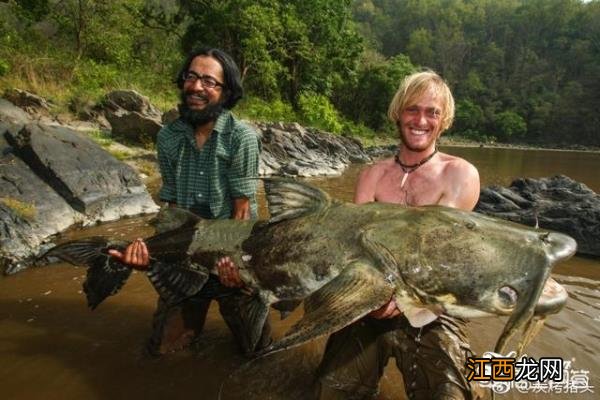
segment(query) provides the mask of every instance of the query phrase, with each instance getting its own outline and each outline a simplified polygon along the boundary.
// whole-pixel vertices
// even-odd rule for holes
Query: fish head
[[[504,354],[509,340],[520,328],[533,322],[534,316],[544,316],[555,313],[564,307],[568,296],[566,290],[549,276],[554,264],[569,258],[576,252],[577,244],[575,240],[569,236],[555,232],[540,232],[536,230],[538,234],[538,240],[545,256],[540,262],[537,272],[530,281],[524,280],[525,285],[518,288],[517,295],[520,297],[496,344],[495,353]]]
[[[466,318],[495,315],[511,315],[497,343],[496,350],[503,350],[511,336],[532,317],[536,308],[543,314],[552,313],[564,305],[566,297],[559,301],[551,297],[542,298],[542,303],[538,304],[543,289],[555,264],[570,257],[576,250],[576,241],[565,234],[540,230],[475,213],[437,206],[417,207],[403,216],[398,231],[388,227],[394,220],[389,218],[385,236],[377,238],[393,260],[388,265],[395,264],[403,292],[407,291],[423,305],[430,308],[435,305],[451,316]]]

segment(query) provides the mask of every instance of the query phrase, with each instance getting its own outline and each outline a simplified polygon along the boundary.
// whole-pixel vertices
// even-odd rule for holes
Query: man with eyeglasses
[[[231,57],[219,49],[203,48],[189,54],[177,76],[176,83],[181,92],[180,118],[162,128],[157,137],[157,147],[159,166],[163,182],[159,194],[160,199],[170,205],[186,209],[205,219],[248,219],[258,217],[255,195],[257,182],[260,140],[254,129],[235,118],[230,111],[243,96],[239,70]],[[158,355],[185,347],[194,341],[202,330],[210,302],[200,294],[175,306],[170,306],[160,297],[153,321],[153,333],[146,346],[150,354]],[[252,348],[245,331],[244,313],[249,313],[247,297],[238,288],[243,285],[230,259],[221,259],[217,264],[219,279],[211,277],[208,286],[216,292],[221,314],[244,352],[249,353],[266,345],[270,340],[270,328],[267,321],[258,343]],[[111,249],[112,255],[131,267],[142,270],[148,269],[150,256],[144,242],[139,239],[130,244],[122,253]]]
[[[468,383],[465,378],[465,361],[471,352],[462,328],[463,322],[443,315],[437,315],[426,310],[417,315],[410,315],[411,322],[421,326],[413,327],[399,309],[392,297],[388,303],[365,318],[330,336],[317,375],[317,397],[321,400],[346,400],[375,398],[378,392],[378,384],[390,357],[396,357],[396,364],[402,373],[405,389],[409,399],[474,399],[482,395],[478,388]],[[361,173],[355,191],[355,203],[381,202],[394,203],[406,206],[441,205],[468,210],[473,209],[479,197],[480,183],[477,169],[466,160],[437,151],[437,140],[443,132],[451,126],[454,115],[454,102],[450,89],[440,76],[431,71],[424,71],[406,77],[389,105],[388,116],[397,125],[401,143],[395,156],[378,162]]]

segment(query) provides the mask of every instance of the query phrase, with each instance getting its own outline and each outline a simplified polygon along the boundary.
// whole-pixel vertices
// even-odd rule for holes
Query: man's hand
[[[394,297],[392,297],[388,303],[384,305],[380,308],[371,312],[368,315],[373,318],[378,319],[387,319],[395,317],[401,315],[402,313],[397,307]]]
[[[250,209],[250,202],[248,198],[233,198],[233,210],[232,219],[241,220],[247,220],[251,218]]]
[[[147,247],[144,241],[140,237],[126,247],[123,253],[114,249],[109,250],[108,253],[115,258],[134,269],[139,270],[147,270],[149,263],[149,255]]]
[[[217,267],[220,282],[226,287],[237,288],[245,286],[240,277],[238,268],[234,263],[229,257],[224,257],[219,259],[216,265]]]

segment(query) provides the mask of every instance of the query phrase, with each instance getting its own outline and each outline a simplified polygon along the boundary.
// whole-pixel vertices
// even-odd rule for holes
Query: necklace
[[[401,168],[404,173],[401,183],[400,188],[402,188],[406,181],[409,174],[417,170],[421,166],[426,163],[439,151],[436,147],[433,152],[428,156],[417,163],[409,165],[401,162],[399,151],[395,156],[395,161]]]

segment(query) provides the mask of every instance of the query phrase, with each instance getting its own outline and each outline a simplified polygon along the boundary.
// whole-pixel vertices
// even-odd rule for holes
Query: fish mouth
[[[575,240],[564,234],[547,232],[539,235],[539,239],[546,245],[545,252],[545,265],[536,272],[532,280],[533,287],[529,287],[519,294],[519,300],[516,306],[496,344],[494,352],[504,355],[508,342],[517,331],[526,324],[530,325],[535,315],[545,316],[559,311],[566,304],[567,294],[565,289],[553,280],[546,286],[550,278],[551,270],[555,263],[566,260],[575,253],[577,246]],[[541,297],[545,287],[546,295]]]
[[[558,313],[566,305],[568,298],[568,293],[566,289],[552,278],[549,278],[546,282],[543,288],[542,293],[536,305],[534,312],[534,316],[545,316]]]

